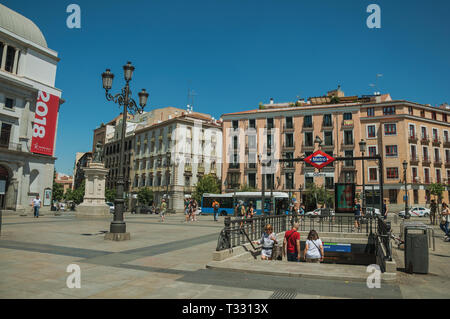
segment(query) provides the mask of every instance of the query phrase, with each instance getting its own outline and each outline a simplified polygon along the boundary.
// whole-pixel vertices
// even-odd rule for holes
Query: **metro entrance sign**
[[[319,150],[304,159],[304,163],[305,162],[317,168],[317,169],[321,169],[336,160],[334,158],[327,154]]]

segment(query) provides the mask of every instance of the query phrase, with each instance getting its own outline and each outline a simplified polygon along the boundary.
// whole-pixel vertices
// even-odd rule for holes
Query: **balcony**
[[[186,164],[184,167],[184,171],[187,172],[192,172],[192,165],[190,164]]]
[[[302,144],[302,149],[303,151],[314,150],[314,144],[310,145]]]
[[[311,123],[306,123],[306,124],[304,123],[302,128],[304,132],[305,131],[313,131],[314,127],[313,129],[313,124]]]
[[[435,146],[439,147],[441,144],[441,142],[439,138],[433,138],[432,141],[432,145]]]
[[[416,156],[412,156],[410,160],[410,164],[413,165],[418,165],[419,161],[419,160]]]
[[[420,184],[421,182],[420,178],[417,176],[413,176],[412,179],[412,184]]]
[[[283,145],[283,149],[287,151],[294,151],[295,149],[294,143],[284,143]]]
[[[199,173],[204,174],[205,173],[205,169],[204,165],[199,165],[197,170],[198,172]]]
[[[355,146],[353,141],[347,141],[347,143],[342,143],[341,146],[342,149],[353,149]]]
[[[332,121],[323,121],[322,124],[322,129],[331,129],[333,128],[333,124]]]
[[[416,135],[415,134],[413,135],[410,134],[408,137],[408,142],[410,143],[417,144],[418,139]]]
[[[420,142],[421,140],[421,144],[423,144],[428,145],[430,141],[428,137],[426,136],[422,136]]]
[[[442,165],[442,161],[440,159],[436,159],[435,158],[434,163],[435,168],[436,166],[441,167]]]
[[[450,168],[450,160],[446,160],[445,164],[445,168]]]
[[[450,148],[450,141],[448,140],[444,140],[443,143],[444,148]]]
[[[422,161],[422,165],[425,166],[430,166],[431,162],[431,161],[428,157],[424,157]]]
[[[245,166],[245,170],[257,170],[257,168],[256,163],[246,163]]]
[[[22,152],[22,144],[8,142],[6,141],[0,141],[0,149],[7,149],[13,151],[17,151]]]
[[[235,163],[230,163],[228,169],[228,170],[232,171],[233,170],[238,170],[238,171],[240,170],[240,166],[238,162],[237,164]]]
[[[286,132],[294,132],[295,128],[294,128],[293,124],[284,124],[283,127],[283,131]]]

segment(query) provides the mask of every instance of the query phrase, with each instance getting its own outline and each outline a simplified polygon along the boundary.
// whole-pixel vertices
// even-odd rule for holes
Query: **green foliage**
[[[431,195],[433,195],[437,197],[439,202],[440,200],[441,202],[443,192],[445,191],[445,186],[442,184],[438,183],[434,183],[427,186],[427,190],[429,190]]]
[[[265,107],[261,101],[259,104],[259,109],[265,109]]]
[[[240,189],[236,192],[253,192],[257,191],[257,189],[245,184],[246,185],[241,185]]]
[[[305,206],[307,210],[311,210],[323,205],[329,207],[333,207],[334,198],[331,192],[327,191],[323,185],[320,187],[313,183],[308,183],[306,186],[306,193],[307,193]]]
[[[64,196],[64,188],[62,185],[55,182],[53,182],[52,199],[58,201],[62,200]]]
[[[197,183],[193,194],[193,198],[199,203],[201,202],[202,197],[204,193],[212,193],[216,194],[221,193],[221,183],[219,179],[215,175],[211,174],[207,174],[202,177]]]
[[[335,96],[333,96],[332,98],[331,96],[330,103],[331,104],[338,104],[340,101],[339,97]]]
[[[69,189],[64,196],[65,199],[69,201],[73,201],[78,205],[82,203],[84,198],[85,190],[85,181],[82,182],[82,183],[77,189],[73,190],[73,191]]]
[[[141,187],[143,188],[140,188],[137,194],[138,202],[141,204],[148,205],[152,202],[154,197],[153,192],[150,188],[146,187]]]
[[[105,188],[105,200],[108,202],[114,202],[114,200],[116,196],[116,190],[108,188]]]

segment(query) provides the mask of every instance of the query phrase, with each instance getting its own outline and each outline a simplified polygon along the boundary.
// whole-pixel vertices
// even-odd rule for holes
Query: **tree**
[[[313,183],[308,183],[306,186],[306,193],[307,193],[305,206],[307,210],[313,209],[317,208],[317,205],[323,205],[329,207],[333,207],[333,196],[331,192],[327,191],[323,185],[320,187]]]
[[[445,190],[445,186],[442,184],[438,183],[434,183],[427,186],[427,190],[429,190],[431,195],[435,195],[433,196],[437,197],[437,204],[439,204],[443,201],[442,200],[442,195]],[[439,212],[439,205],[438,206],[438,214]]]
[[[148,205],[152,202],[154,197],[153,192],[150,188],[146,187],[142,187],[144,188],[140,188],[137,194],[138,201],[139,203],[144,205]]]
[[[105,188],[105,200],[108,202],[114,202],[114,200],[116,196],[116,190],[108,188]]]
[[[53,188],[52,193],[53,200],[58,201],[62,200],[64,196],[64,188],[61,184],[57,183],[54,180],[53,184]]]
[[[207,174],[200,178],[195,187],[194,193],[193,194],[193,198],[199,203],[200,203],[204,193],[210,193],[217,194],[221,192],[221,183],[220,181],[215,175],[211,174]]]
[[[74,201],[77,205],[83,202],[84,198],[85,190],[85,181],[83,181],[81,185],[77,188],[75,190],[66,192],[65,197],[65,199],[70,201]]]

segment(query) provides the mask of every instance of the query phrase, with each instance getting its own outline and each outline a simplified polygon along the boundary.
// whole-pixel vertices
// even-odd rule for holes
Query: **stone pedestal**
[[[77,206],[75,214],[77,218],[96,218],[111,219],[110,207],[105,202],[105,178],[109,170],[110,169],[105,169],[103,163],[89,163],[89,167],[84,168],[85,178],[86,178],[85,187],[85,194],[83,203]]]
[[[106,233],[104,238],[105,240],[122,241],[129,240],[131,239],[130,234],[129,232],[123,233],[113,233],[107,232],[109,233]]]

